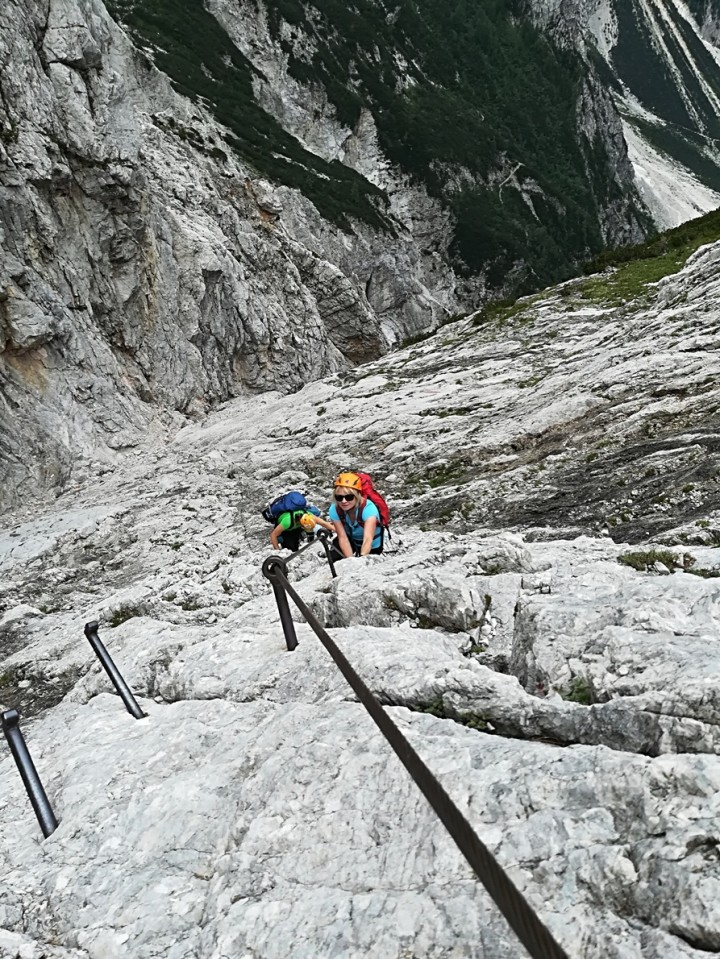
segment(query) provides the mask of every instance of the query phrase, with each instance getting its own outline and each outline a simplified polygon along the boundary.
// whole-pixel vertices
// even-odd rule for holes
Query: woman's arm
[[[318,524],[330,531],[335,531],[336,527],[330,522],[320,517],[315,517],[316,524]]]
[[[360,552],[361,557],[369,554],[372,548],[373,538],[374,540],[377,524],[377,519],[373,516],[364,521],[363,536],[363,540]]]
[[[338,546],[344,557],[349,558],[353,556],[353,550],[348,538],[342,521],[333,521],[333,527],[336,533],[338,541]]]
[[[270,539],[273,549],[277,550],[281,549],[279,538],[285,530],[282,525],[278,524],[272,531],[270,534]]]

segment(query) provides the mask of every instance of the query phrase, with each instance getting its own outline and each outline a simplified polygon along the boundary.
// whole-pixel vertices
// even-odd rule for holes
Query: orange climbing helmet
[[[342,472],[337,477],[334,482],[335,487],[344,487],[356,490],[358,493],[362,493],[362,485],[360,477],[356,473],[350,472]]]

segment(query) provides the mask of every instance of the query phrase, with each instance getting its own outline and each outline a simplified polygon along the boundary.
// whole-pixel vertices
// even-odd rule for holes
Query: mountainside
[[[356,369],[307,386],[289,398],[275,392],[235,399],[167,440],[124,452],[101,477],[77,474],[51,507],[30,506],[0,534],[0,702],[23,711],[26,738],[61,825],[44,843],[8,751],[0,751],[0,842],[6,867],[0,893],[0,956],[36,959],[226,959],[361,959],[519,959],[520,945],[309,629],[298,621],[299,647],[286,652],[272,593],[259,568],[269,546],[260,509],[275,492],[300,485],[325,507],[336,472],[352,463],[369,468],[392,504],[393,540],[384,556],[342,561],[333,580],[318,546],[291,561],[290,578],[572,959],[701,959],[720,948],[716,829],[720,802],[720,700],[717,681],[720,632],[720,243],[702,241],[718,229],[717,214],[665,236],[613,269],[447,324],[440,332]],[[97,618],[106,645],[149,716],[137,722],[124,711],[81,634],[84,622]]]
[[[570,276],[591,254],[647,236],[655,222],[668,225],[716,204],[718,196],[660,148],[659,136],[696,145],[713,136],[715,7],[663,7],[676,40],[659,42],[658,10],[570,2],[508,6],[496,0],[475,4],[403,0],[397,3],[276,0],[109,0],[108,9],[98,0],[7,0],[0,16],[0,509],[62,486],[76,465],[113,464],[117,453],[237,396],[269,390],[293,391],[310,381],[381,355],[391,347],[487,301]],[[713,183],[714,152],[692,148],[693,168]],[[643,49],[643,77],[656,53],[653,98],[630,67]]]
[[[394,234],[358,222],[351,235],[326,222],[298,191],[278,190],[236,159],[206,108],[175,93],[165,78],[116,26],[99,0],[13,0],[0,8],[0,467],[0,507],[14,505],[64,481],[78,460],[105,463],[152,430],[159,434],[180,415],[196,415],[231,396],[273,388],[292,391],[309,380],[383,352],[391,342],[434,324],[457,308],[454,275],[440,258],[423,259],[417,241],[398,223]]]
[[[452,2],[439,7],[435,2],[361,0],[350,7],[334,0],[311,3],[241,0],[182,1],[111,0],[109,8],[183,93],[202,98],[232,133],[227,141],[267,175],[303,189],[323,214],[341,222],[350,214],[379,224],[383,213],[398,215],[419,190],[451,217],[438,220],[439,230],[426,231],[425,252],[449,256],[460,273],[475,275],[493,291],[519,291],[569,275],[574,263],[603,247],[641,239],[650,223],[635,193],[618,118],[592,65],[575,51],[554,45],[526,18],[512,18],[505,2]]]
[[[714,0],[693,0],[688,4],[674,0],[629,0],[622,2],[599,0],[538,4],[530,0],[525,8],[535,21],[560,41],[584,48],[587,56],[593,61],[623,120],[623,130],[640,192],[659,229],[667,228],[720,204],[720,153],[716,142],[720,128],[720,58],[717,47],[720,14]]]
[[[713,131],[717,122],[718,56],[714,43],[717,17],[711,4],[613,2],[601,0],[469,4],[365,0],[349,8],[332,0],[304,3],[293,0],[221,0],[150,3],[139,0],[112,0],[110,8],[185,94],[202,97],[234,133],[230,140],[241,154],[276,178],[300,186],[325,214],[340,220],[350,211],[375,223],[380,209],[398,212],[419,187],[452,216],[428,235],[429,247],[486,281],[491,289],[520,290],[562,277],[570,265],[602,246],[638,241],[648,228],[645,203],[657,227],[666,228],[720,205],[720,185]],[[276,145],[270,156],[261,144],[268,135]],[[350,169],[363,175],[349,185]]]
[[[286,652],[273,593],[260,568],[270,549],[261,509],[277,492],[301,487],[326,509],[338,470],[367,468],[392,506],[392,537],[383,556],[343,560],[332,579],[318,544],[289,562],[291,581],[571,959],[703,959],[720,948],[717,820],[720,809],[720,211],[634,246],[603,253],[604,246],[646,236],[654,221],[669,224],[713,203],[717,12],[714,2],[560,0],[466,3],[271,0],[111,0],[112,17],[100,0],[5,0],[0,6],[0,652],[0,712],[15,708],[60,827],[44,841],[9,750],[0,748],[0,959],[518,959],[523,949],[298,612],[298,649]],[[147,716],[128,716],[82,635],[92,619]],[[510,303],[487,299],[561,276],[594,253],[588,272]]]

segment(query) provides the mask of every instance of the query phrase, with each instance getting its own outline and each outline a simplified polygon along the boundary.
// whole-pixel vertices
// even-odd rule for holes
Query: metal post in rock
[[[19,725],[20,715],[16,709],[11,709],[2,713],[2,725],[4,734],[16,763],[21,777],[45,838],[49,837],[57,828],[58,823],[32,760]]]
[[[262,568],[263,575],[268,579],[271,584],[275,597],[288,651],[294,651],[298,644],[297,638],[285,590],[275,579],[274,573],[278,568],[287,578],[287,565],[285,560],[279,557],[271,556],[264,561]]]
[[[96,620],[85,624],[84,633],[121,698],[128,712],[136,719],[141,719],[146,716],[135,699],[133,694],[120,673],[99,637],[98,632],[99,624]]]
[[[329,532],[323,529],[318,532],[317,537],[320,541],[322,543],[331,573],[333,578],[337,578],[334,562],[331,555],[330,548],[328,544]]]

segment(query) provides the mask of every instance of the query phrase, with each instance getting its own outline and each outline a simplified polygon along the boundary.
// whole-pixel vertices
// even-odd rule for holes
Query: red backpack
[[[380,516],[380,526],[389,530],[390,520],[390,514],[389,507],[386,501],[382,496],[375,488],[371,477],[369,474],[355,470],[356,475],[361,479],[361,489],[363,497],[370,500],[378,509]]]

